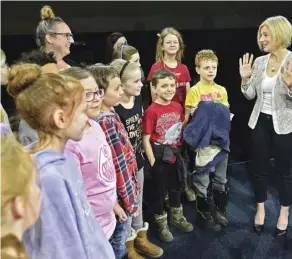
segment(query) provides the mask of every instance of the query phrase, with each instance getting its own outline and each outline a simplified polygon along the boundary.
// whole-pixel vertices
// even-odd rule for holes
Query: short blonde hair
[[[158,38],[157,44],[156,47],[156,61],[162,61],[163,59],[164,53],[162,49],[163,43],[164,43],[164,39],[167,35],[171,34],[176,36],[178,38],[179,44],[179,49],[176,55],[176,60],[180,62],[182,60],[184,53],[185,46],[183,40],[182,36],[179,31],[171,27],[169,27],[163,29],[160,34],[157,34]]]
[[[138,51],[135,47],[128,45],[121,45],[118,49],[114,51],[113,56],[113,60],[118,59],[123,59],[127,61],[131,61],[129,60],[133,57],[131,56],[138,53]]]
[[[269,29],[271,33],[272,40],[277,44],[284,47],[284,48],[288,48],[291,44],[292,36],[292,26],[290,22],[285,17],[281,16],[273,16],[275,17],[270,17],[265,20],[259,27],[257,35],[257,40],[260,50],[262,50],[262,47],[259,41],[261,36],[261,30],[263,26],[267,26]]]
[[[219,62],[217,57],[213,50],[205,49],[198,52],[195,57],[195,65],[196,67],[200,67],[200,63],[203,61],[213,61],[217,63],[217,66]]]

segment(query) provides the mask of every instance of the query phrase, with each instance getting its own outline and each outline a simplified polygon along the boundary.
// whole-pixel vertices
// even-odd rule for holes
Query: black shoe
[[[260,225],[261,224],[255,224],[254,222],[253,227],[254,232],[258,234],[259,235],[261,235],[264,230],[264,224]]]
[[[228,191],[223,191],[213,190],[214,209],[212,213],[213,217],[214,217],[215,221],[222,225],[222,226],[227,227],[228,223],[226,207],[227,207],[228,197],[229,199]]]
[[[288,231],[288,225],[287,228],[285,230],[281,230],[276,227],[274,235],[276,236],[274,237],[284,236],[282,235],[287,235]]]
[[[217,223],[212,215],[212,212],[214,208],[214,205],[213,205],[211,200],[197,196],[197,206],[196,223],[198,226],[202,228],[211,230],[216,232],[221,230],[221,225]]]

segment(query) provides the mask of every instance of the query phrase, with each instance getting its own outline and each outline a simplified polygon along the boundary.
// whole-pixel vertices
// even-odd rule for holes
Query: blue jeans
[[[126,220],[125,222],[119,223],[121,222],[117,222],[115,230],[112,236],[109,240],[109,241],[113,248],[116,259],[120,259],[124,257],[127,253],[127,250],[125,245],[127,237],[127,228],[128,224]]]

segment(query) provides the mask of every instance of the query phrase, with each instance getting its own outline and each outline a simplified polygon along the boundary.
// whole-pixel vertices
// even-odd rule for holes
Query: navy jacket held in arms
[[[213,171],[217,163],[225,159],[227,155],[230,151],[229,146],[229,136],[231,127],[230,116],[230,111],[228,107],[220,103],[205,101],[201,101],[198,106],[193,117],[187,126],[184,130],[183,136],[185,141],[189,145],[195,150],[201,148],[205,148],[211,146],[218,146],[221,150],[214,158],[214,159],[205,166],[196,169],[199,172],[208,172]]]

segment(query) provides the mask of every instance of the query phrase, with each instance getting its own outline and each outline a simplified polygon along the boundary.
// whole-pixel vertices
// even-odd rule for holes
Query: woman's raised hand
[[[242,79],[243,80],[247,80],[251,77],[252,73],[252,70],[253,56],[254,58],[253,54],[252,54],[247,53],[243,55],[243,57],[239,59],[239,69],[240,75]]]

